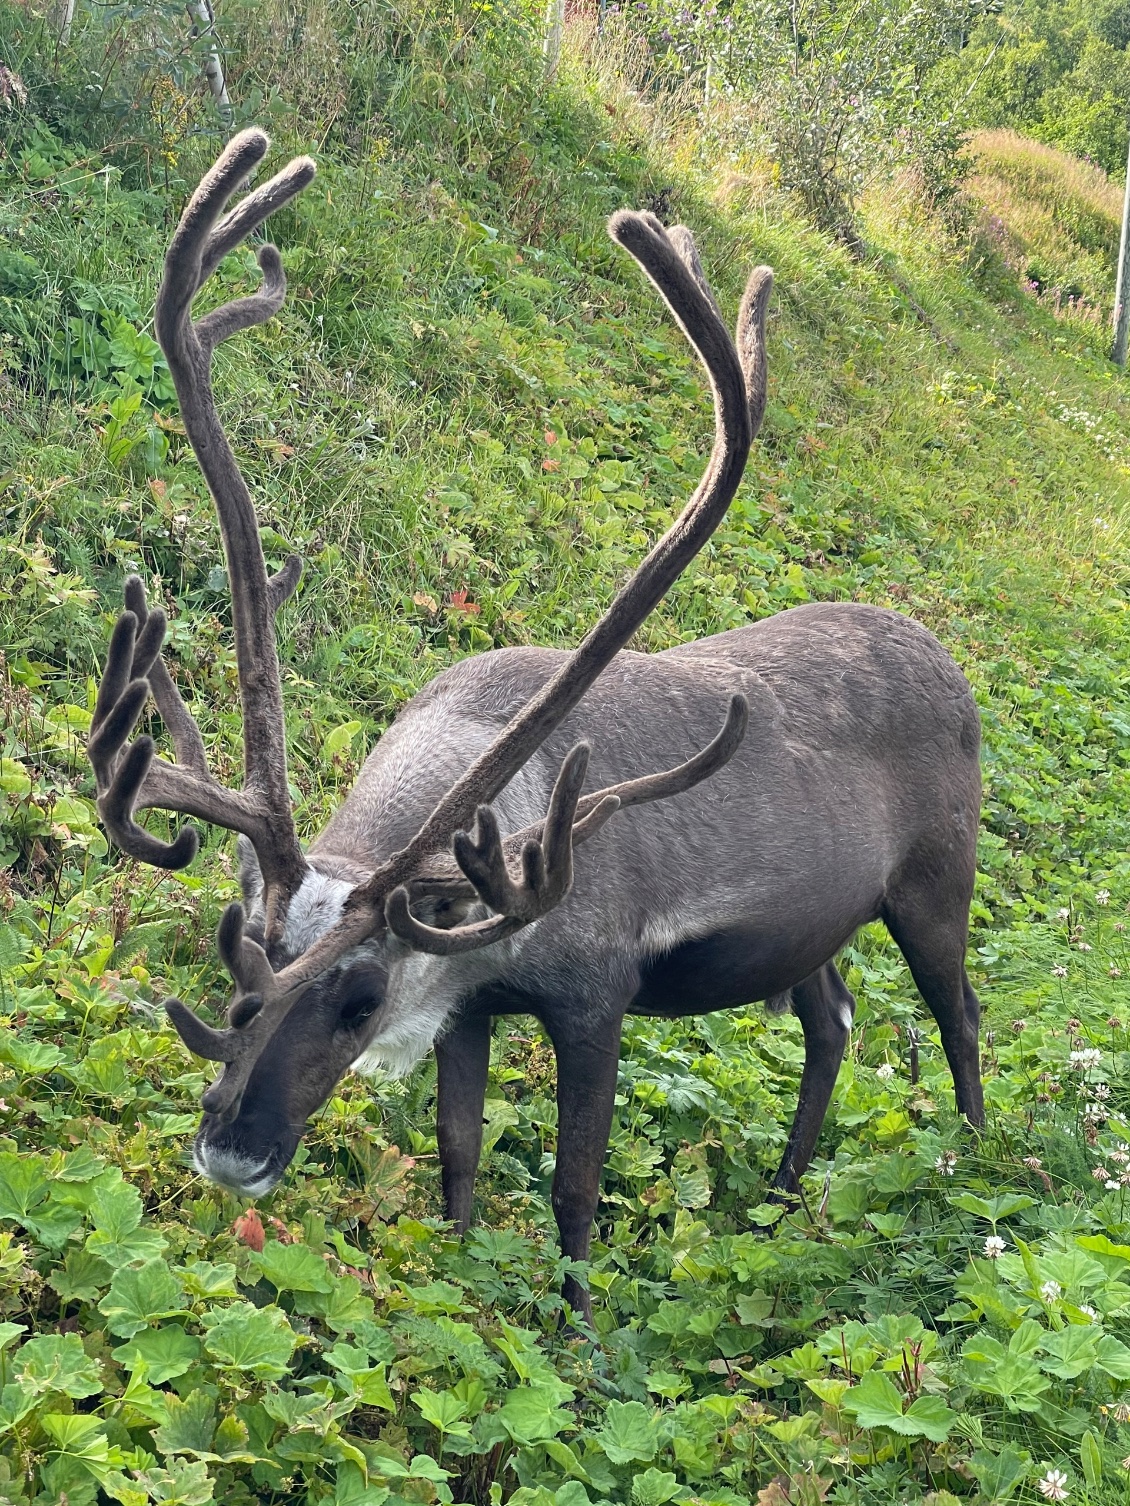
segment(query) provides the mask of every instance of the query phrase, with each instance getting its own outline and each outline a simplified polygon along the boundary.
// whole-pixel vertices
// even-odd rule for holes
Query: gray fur
[[[592,744],[591,787],[676,764],[710,739],[730,694],[741,691],[751,707],[750,730],[732,760],[709,780],[667,801],[626,810],[576,852],[574,888],[555,911],[491,948],[453,956],[422,955],[387,932],[355,950],[314,998],[286,1018],[261,1055],[235,1114],[205,1120],[197,1149],[254,1163],[257,1189],[269,1162],[280,1177],[305,1122],[349,1065],[402,1072],[435,1041],[440,1054],[441,1153],[451,1215],[464,1225],[471,1209],[468,1173],[452,1171],[476,1140],[474,1090],[457,1116],[450,1108],[482,1053],[475,1020],[514,1010],[542,1018],[558,1050],[562,1126],[587,1123],[601,1061],[616,1050],[623,1013],[693,1014],[765,998],[771,1011],[791,1007],[805,1027],[806,1062],[800,1107],[776,1186],[790,1192],[812,1152],[851,1025],[853,1002],[831,961],[861,925],[882,917],[894,933],[941,1027],[963,1111],[975,1123],[983,1116],[977,1067],[977,1005],[963,967],[980,798],[978,717],[969,686],[953,660],[927,630],[895,612],[852,603],[802,606],[751,626],[652,655],[622,652],[494,802],[504,831],[539,819],[565,753],[582,737]],[[502,650],[460,662],[421,691],[371,753],[351,794],[309,850],[311,901],[288,915],[285,955],[330,923],[350,876],[363,876],[408,841],[436,802],[562,662],[563,652],[533,648]],[[596,1113],[588,1139],[559,1160],[555,1199],[564,1245],[582,1259],[598,1189],[603,1119]],[[336,1005],[354,968],[373,976],[374,1007],[357,1028],[342,1028]],[[423,917],[440,926],[468,919],[437,902]],[[266,1111],[286,1104],[284,1133]],[[615,1073],[600,1090],[610,1112]],[[710,960],[695,972],[696,944]],[[569,1177],[585,1184],[574,1199]]]

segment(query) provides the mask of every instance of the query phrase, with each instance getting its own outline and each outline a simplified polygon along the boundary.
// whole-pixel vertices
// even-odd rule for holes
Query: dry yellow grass
[[[1036,282],[1047,295],[1082,297],[1086,304],[1106,312],[1112,303],[1114,265],[1118,246],[1122,191],[1101,169],[1068,153],[1004,128],[976,133],[970,144],[974,168],[966,184],[968,194],[984,208],[983,229],[998,243],[1006,261],[1026,279]]]

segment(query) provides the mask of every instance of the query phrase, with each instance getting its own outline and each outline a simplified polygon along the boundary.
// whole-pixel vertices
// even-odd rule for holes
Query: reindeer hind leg
[[[799,1190],[799,1180],[808,1166],[825,1119],[850,1033],[856,1003],[832,960],[791,990],[791,1008],[800,1020],[804,1036],[805,1056],[797,1107],[787,1146],[770,1193],[771,1200],[790,1201]]]

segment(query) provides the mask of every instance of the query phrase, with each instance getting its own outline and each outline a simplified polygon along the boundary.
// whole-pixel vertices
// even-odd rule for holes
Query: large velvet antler
[[[274,614],[298,584],[302,562],[294,555],[269,579],[251,497],[216,411],[211,381],[211,355],[219,342],[274,315],[282,304],[286,285],[278,250],[269,244],[258,249],[264,284],[259,292],[232,301],[194,321],[192,301],[225,255],[310,182],[316,170],[310,158],[297,158],[224,217],[225,204],[264,156],[270,144],[264,132],[250,129],[236,136],[191,197],[169,247],[155,311],[156,332],[172,373],[187,434],[215,501],[228,569],[244,734],[244,779],[241,791],[224,789],[209,773],[201,734],[160,657],[166,627],[164,612],[148,610],[141,581],[131,576],[126,584],[126,608],[115,625],[88,746],[97,781],[99,808],[108,831],[122,849],[145,862],[169,868],[185,867],[198,849],[193,827],[184,826],[168,845],[136,825],[134,810],[153,806],[194,816],[247,835],[256,849],[272,909],[299,884],[306,868],[294,825],[288,788],[281,688],[274,629]],[[156,757],[150,737],[129,738],[151,692],[174,743],[175,765]]]
[[[237,1102],[260,1050],[311,982],[336,964],[347,951],[387,927],[415,948],[447,954],[489,945],[542,917],[565,896],[572,882],[572,847],[604,825],[620,806],[668,797],[705,779],[731,757],[744,734],[747,711],[743,698],[734,697],[724,729],[708,748],[679,768],[580,797],[588,751],[576,747],[562,765],[544,822],[504,840],[488,805],[580,700],[709,538],[733,499],[764,412],[766,393],[764,326],[772,279],[771,269],[760,267],[751,274],[739,315],[736,343],[729,335],[704,277],[690,232],[680,227],[668,233],[654,216],[622,212],[610,220],[610,234],[638,260],[667,302],[707,370],[715,400],[715,443],[704,474],[687,507],[569,659],[445,795],[406,847],[389,857],[366,882],[353,889],[339,924],[286,967],[272,975],[258,946],[242,936],[242,915],[227,922],[246,956],[234,956],[231,969],[239,987],[226,1032],[211,1031],[174,1000],[167,1007],[188,1045],[226,1066],[203,1098],[206,1110],[223,1113]],[[435,884],[436,857],[451,849],[461,874],[454,875],[496,913],[487,919],[443,931],[426,925],[411,913],[412,894]],[[454,881],[449,873],[437,880],[446,887]],[[475,835],[465,832],[475,818]]]

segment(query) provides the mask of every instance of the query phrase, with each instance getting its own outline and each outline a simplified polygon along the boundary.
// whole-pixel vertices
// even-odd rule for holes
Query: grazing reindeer
[[[438,1135],[448,1216],[466,1228],[480,1147],[492,1015],[528,1011],[543,1022],[557,1051],[560,1128],[552,1201],[566,1255],[587,1258],[613,1104],[623,1015],[683,1016],[765,999],[800,1016],[806,1051],[798,1111],[775,1186],[788,1193],[808,1164],[833,1088],[855,1007],[832,959],[862,924],[884,918],[940,1026],[961,1109],[974,1124],[984,1118],[977,1057],[978,1005],[963,968],[979,803],[978,719],[966,680],[930,633],[895,613],[853,604],[804,606],[748,627],[651,655],[620,650],[718,525],[736,489],[765,406],[764,320],[772,273],[753,272],[731,340],[686,231],[634,213],[615,214],[609,230],[649,274],[704,363],[714,392],[715,448],[691,502],[575,651],[514,648],[460,661],[417,695],[371,753],[352,792],[305,854],[298,843],[288,793],[274,615],[299,580],[297,557],[268,578],[252,502],[214,408],[209,363],[215,344],[277,312],[286,290],[277,249],[261,246],[262,289],[192,321],[192,300],[223,257],[312,179],[314,164],[301,158],[222,214],[269,146],[262,132],[246,131],[233,140],[189,202],[168,252],[155,318],[191,442],[216,502],[230,578],[245,742],[244,788],[228,791],[209,775],[201,736],[160,657],[166,624],[133,576],[112,637],[89,744],[105,826],[122,850],[150,864],[179,869],[196,854],[196,831],[186,824],[168,845],[134,823],[136,809],[160,806],[239,831],[245,906],[230,905],[220,924],[217,948],[237,987],[223,1031],[208,1026],[176,999],[165,1007],[189,1049],[224,1066],[205,1094],[194,1156],[201,1173],[252,1196],[279,1181],[310,1118],[351,1064],[403,1070],[435,1043],[439,1070]],[[131,734],[150,694],[174,743],[176,763],[156,758],[151,738]],[[565,1297],[588,1317],[588,1294],[570,1278]],[[590,761],[599,789],[582,795]]]

